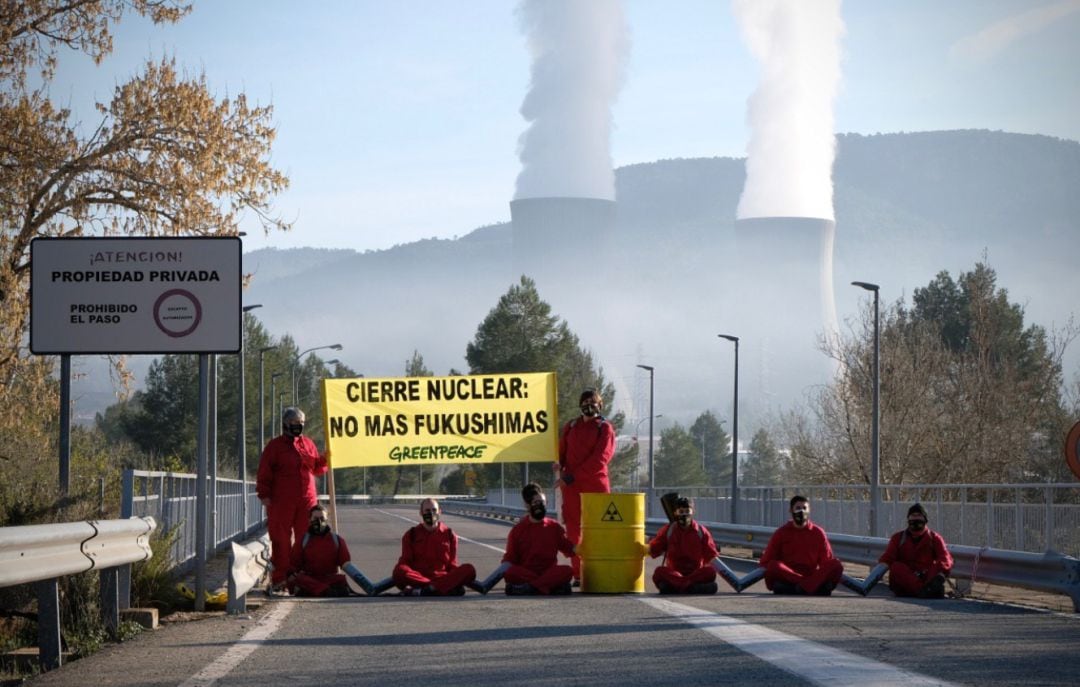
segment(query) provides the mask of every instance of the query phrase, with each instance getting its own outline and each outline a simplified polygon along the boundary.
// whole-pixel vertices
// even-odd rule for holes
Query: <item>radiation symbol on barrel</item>
[[[1080,422],[1077,422],[1071,429],[1068,434],[1066,440],[1064,450],[1066,461],[1069,467],[1076,476],[1080,478]]]
[[[603,522],[622,522],[623,518],[613,500],[607,508],[601,520]]]

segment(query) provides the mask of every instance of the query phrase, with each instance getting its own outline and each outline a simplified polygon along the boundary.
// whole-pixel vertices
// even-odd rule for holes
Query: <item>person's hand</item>
[[[639,543],[640,549],[640,554],[643,558],[650,556],[651,548],[648,543]]]

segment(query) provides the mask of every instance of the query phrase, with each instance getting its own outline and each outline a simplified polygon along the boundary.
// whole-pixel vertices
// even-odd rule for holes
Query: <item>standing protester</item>
[[[656,558],[663,553],[664,561],[654,572],[652,580],[661,594],[715,594],[718,588],[713,560],[720,554],[708,529],[693,519],[693,501],[687,497],[678,497],[673,504],[673,521],[663,526],[649,543],[649,557]]]
[[[562,525],[546,516],[546,497],[541,487],[535,483],[531,483],[522,488],[522,496],[529,513],[510,530],[503,559],[505,586],[507,595],[556,594],[571,594],[571,580],[573,573],[571,566],[557,564],[557,553],[561,552],[568,557],[574,556],[575,549]]]
[[[556,474],[556,486],[561,488],[563,521],[570,541],[577,547],[581,542],[581,493],[610,493],[608,466],[614,454],[615,440],[614,428],[600,413],[603,408],[603,401],[598,391],[587,388],[580,396],[579,405],[582,416],[567,423],[560,433],[558,463],[553,467]],[[580,557],[576,555],[571,560],[575,583],[580,582]]]
[[[261,454],[257,476],[257,495],[267,511],[268,529],[272,550],[271,560],[272,569],[270,593],[284,593],[293,540],[300,541],[308,527],[310,510],[318,503],[314,477],[327,473],[327,455],[321,455],[311,439],[303,435],[305,415],[299,408],[289,407],[282,412],[282,434],[270,440]]]
[[[767,588],[777,594],[812,594],[829,596],[843,575],[843,567],[840,561],[834,557],[825,531],[810,521],[810,505],[806,497],[796,495],[790,500],[789,509],[793,520],[775,530],[758,564],[765,569],[765,580]]]
[[[308,529],[301,539],[294,544],[291,556],[291,571],[288,578],[289,593],[300,596],[323,597],[335,597],[348,596],[350,592],[346,578],[339,570],[349,564],[351,557],[346,541],[336,533],[331,532],[326,512],[322,505],[317,505],[311,509]]]
[[[440,521],[440,509],[437,500],[427,498],[420,505],[421,523],[407,530],[402,538],[402,554],[392,573],[392,579],[405,596],[461,595],[465,594],[465,586],[473,587],[476,576],[475,567],[470,564],[459,564],[457,560],[458,537],[450,528]]]
[[[896,596],[916,596],[922,598],[944,598],[946,580],[953,566],[953,559],[942,536],[928,528],[928,515],[921,504],[917,503],[909,508],[907,516],[907,529],[893,534],[879,562],[889,566],[889,586]]]

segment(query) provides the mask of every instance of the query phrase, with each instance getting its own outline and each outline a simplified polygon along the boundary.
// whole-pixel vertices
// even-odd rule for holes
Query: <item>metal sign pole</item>
[[[208,462],[207,451],[209,378],[209,354],[199,354],[199,384],[196,482],[196,550],[195,611],[205,611],[206,584],[207,497],[207,468]]]

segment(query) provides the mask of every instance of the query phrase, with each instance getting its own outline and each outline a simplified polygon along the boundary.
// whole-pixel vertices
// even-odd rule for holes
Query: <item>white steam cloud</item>
[[[845,29],[840,14],[840,0],[733,0],[733,7],[747,46],[761,64],[760,84],[748,102],[748,121],[751,131],[747,149],[746,181],[737,212],[738,218],[784,216],[834,219],[831,172],[835,155],[834,104],[840,81],[840,41]]]
[[[515,199],[549,197],[582,197],[614,200],[614,177],[610,148],[612,121],[611,110],[622,84],[629,41],[622,0],[523,0],[518,7],[517,14],[532,57],[530,88],[521,107],[521,114],[530,124],[519,140],[519,157],[523,165],[516,184]]]

